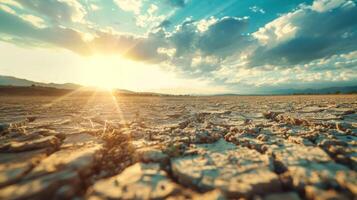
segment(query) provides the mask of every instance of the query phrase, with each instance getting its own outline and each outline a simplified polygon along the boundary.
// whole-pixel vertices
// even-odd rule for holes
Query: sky
[[[0,0],[0,75],[9,75],[36,81],[62,83],[71,82],[85,85],[141,91],[163,92],[172,94],[257,93],[290,88],[299,89],[357,85],[357,0],[296,0],[292,1],[278,0],[118,0]]]

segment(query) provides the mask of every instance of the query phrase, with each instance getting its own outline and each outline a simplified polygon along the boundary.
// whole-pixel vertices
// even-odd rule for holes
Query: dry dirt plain
[[[0,199],[197,199],[356,199],[357,191],[357,95],[275,96],[197,97],[114,97],[110,95],[94,95],[90,97],[73,96],[62,97],[0,97]]]

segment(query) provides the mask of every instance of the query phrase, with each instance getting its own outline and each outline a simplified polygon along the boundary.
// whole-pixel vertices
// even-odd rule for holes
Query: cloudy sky
[[[63,83],[68,82],[107,87],[115,87],[141,91],[155,91],[173,93],[255,93],[286,88],[314,88],[355,85],[357,80],[357,2],[353,0],[316,0],[312,1],[254,0],[93,0],[0,0],[0,74],[20,77],[38,81]]]

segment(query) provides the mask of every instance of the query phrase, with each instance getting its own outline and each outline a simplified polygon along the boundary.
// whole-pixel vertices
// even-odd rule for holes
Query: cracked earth
[[[279,96],[194,97],[121,97],[101,94],[88,97],[69,95],[61,98],[51,97],[0,97],[0,199],[185,199],[301,199],[357,199],[357,95]]]

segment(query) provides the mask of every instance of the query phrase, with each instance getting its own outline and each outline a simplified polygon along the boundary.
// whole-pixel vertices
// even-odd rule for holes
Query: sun
[[[127,64],[120,57],[116,56],[94,56],[87,59],[86,66],[83,71],[82,75],[87,85],[99,87],[105,89],[111,89],[120,88],[121,82],[123,81],[122,70]]]

